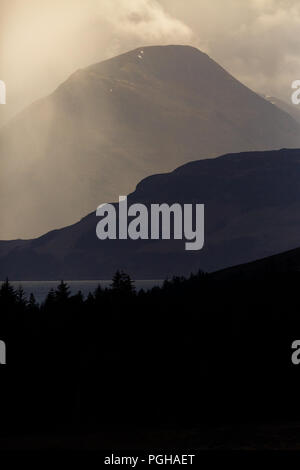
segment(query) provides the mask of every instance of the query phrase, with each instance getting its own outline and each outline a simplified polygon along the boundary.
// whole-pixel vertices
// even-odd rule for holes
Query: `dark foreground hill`
[[[269,275],[277,276],[276,274],[280,275],[288,272],[300,273],[300,248],[292,250],[269,257],[264,258],[256,261],[224,269],[211,274],[212,278],[218,280],[245,280],[243,281],[252,280],[263,280]]]
[[[148,447],[153,448],[156,434],[180,431],[181,439],[168,443],[163,436],[159,444],[187,449],[246,446],[261,447],[266,445],[282,448],[283,442],[292,447],[297,442],[297,436],[289,434],[285,426],[269,424],[268,437],[260,430],[256,440],[251,434],[259,423],[299,423],[300,409],[298,402],[300,378],[296,359],[300,356],[291,346],[299,337],[300,326],[299,307],[299,287],[300,273],[293,270],[271,270],[260,279],[256,277],[233,279],[229,276],[218,279],[200,272],[187,278],[178,277],[146,292],[135,292],[128,276],[123,273],[115,274],[111,289],[98,288],[85,299],[79,294],[70,296],[67,284],[61,282],[55,290],[50,291],[44,304],[37,306],[32,297],[27,301],[19,289],[16,293],[7,281],[0,288],[0,323],[1,339],[7,343],[7,365],[0,367],[1,386],[0,395],[2,405],[1,420],[0,448],[13,447],[71,448],[78,447],[118,450],[128,445],[129,435],[132,445],[147,446],[141,437],[141,428],[148,431]],[[226,431],[243,423],[243,439],[238,429],[239,446],[234,433]],[[20,436],[32,435],[32,439],[21,442]],[[1,439],[5,435],[12,436],[7,440]]]
[[[0,278],[37,280],[56,279],[110,279],[117,269],[123,269],[137,279],[157,279],[178,274],[186,274],[199,270],[212,271],[251,261],[298,247],[300,228],[300,150],[283,150],[279,151],[243,153],[189,163],[168,174],[155,175],[142,181],[128,198],[128,204],[139,202],[148,206],[152,203],[205,203],[205,245],[202,251],[185,251],[184,240],[116,240],[100,241],[96,236],[96,227],[99,219],[93,212],[76,224],[63,229],[50,232],[36,240],[0,242]]]
[[[244,86],[205,54],[194,48],[185,46],[165,46],[141,48],[76,72],[52,94],[29,107],[3,128],[0,133],[0,218],[0,239],[31,238],[53,229],[75,223],[82,215],[93,211],[101,203],[118,200],[119,194],[127,194],[133,190],[137,182],[151,174],[169,171],[189,161],[216,156],[230,152],[300,147],[300,125],[289,115]]]

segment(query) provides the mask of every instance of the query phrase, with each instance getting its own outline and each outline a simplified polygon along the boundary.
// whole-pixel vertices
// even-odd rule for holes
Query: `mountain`
[[[28,280],[49,279],[110,279],[117,269],[123,269],[138,279],[157,279],[178,274],[187,274],[200,268],[210,272],[273,255],[299,246],[300,220],[300,149],[232,154],[213,159],[201,160],[183,165],[171,173],[154,175],[140,182],[133,193],[128,196],[128,206],[136,202],[145,204],[158,203],[205,204],[205,245],[201,251],[185,251],[185,240],[112,240],[100,241],[96,236],[96,226],[99,220],[94,212],[75,224],[59,230],[54,230],[37,239],[0,242],[0,278]]]
[[[76,72],[50,95],[30,106],[0,130],[0,172],[1,176],[0,195],[0,239],[31,238],[52,229],[73,223],[102,203],[117,200],[120,194],[128,194],[142,178],[155,173],[168,172],[185,163],[202,158],[214,157],[229,152],[275,149],[285,147],[300,147],[300,125],[288,115],[240,83],[204,53],[189,46],[154,46],[135,50]]]
[[[259,260],[244,264],[224,269],[211,274],[211,278],[218,280],[265,280],[267,275],[286,274],[286,273],[290,274],[294,272],[300,273],[300,248],[296,248],[296,249],[268,257]]]
[[[295,120],[299,123],[300,123],[300,107],[299,105],[295,105],[291,103],[288,103],[283,100],[279,99],[279,98],[267,95],[262,95],[264,99],[268,100],[269,102],[275,106],[288,114]]]

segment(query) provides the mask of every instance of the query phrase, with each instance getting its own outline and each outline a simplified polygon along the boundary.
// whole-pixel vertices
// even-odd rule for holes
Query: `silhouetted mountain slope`
[[[194,48],[185,46],[165,46],[138,49],[76,72],[51,95],[29,107],[0,131],[1,175],[0,196],[0,239],[28,238],[74,222],[84,214],[94,210],[100,203],[118,200],[118,194],[127,194],[134,189],[137,181],[151,174],[170,171],[188,161],[215,156],[228,152],[271,149],[286,147],[300,147],[300,126],[290,116],[256,94],[236,80],[205,54]]]
[[[300,248],[292,250],[255,261],[221,270],[211,274],[211,278],[219,280],[262,280],[271,275],[298,272],[300,273]]]
[[[205,245],[203,250],[195,252],[185,252],[184,240],[116,240],[100,241],[96,236],[96,225],[99,219],[94,212],[74,225],[50,232],[39,238],[27,241],[0,242],[0,277],[14,279],[109,279],[117,269],[123,269],[136,278],[162,278],[176,274],[187,274],[200,268],[206,271],[212,271],[247,262],[299,247],[300,219],[300,150],[283,150],[278,151],[232,154],[213,159],[196,161],[185,165],[168,174],[160,174],[144,179],[128,198],[128,205],[137,202],[148,205],[152,203],[205,203]]]

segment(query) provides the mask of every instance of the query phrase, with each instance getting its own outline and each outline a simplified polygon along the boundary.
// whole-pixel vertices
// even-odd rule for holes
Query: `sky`
[[[300,0],[83,0],[6,0],[0,0],[0,79],[7,83],[7,104],[0,107],[0,125],[35,100],[50,93],[76,70],[139,46],[161,44],[187,44],[195,46],[207,53],[237,78],[255,91],[288,100],[291,94],[291,82],[300,78]]]

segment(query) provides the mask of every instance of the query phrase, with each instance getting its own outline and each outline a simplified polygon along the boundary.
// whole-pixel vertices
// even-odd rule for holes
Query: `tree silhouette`
[[[135,288],[134,283],[130,277],[129,275],[122,271],[118,270],[113,277],[111,286],[113,293],[124,294],[132,294],[135,292]]]
[[[35,311],[38,310],[38,305],[36,301],[35,297],[33,293],[31,293],[29,298],[28,305],[28,306],[31,311]]]
[[[55,295],[56,299],[59,303],[63,303],[67,301],[70,296],[70,289],[68,285],[62,280],[58,286],[55,292]]]
[[[19,286],[19,287],[16,292],[16,301],[19,306],[19,307],[23,308],[27,306],[27,299],[23,288],[21,287],[23,286]]]
[[[16,299],[16,294],[15,290],[11,284],[9,282],[8,278],[6,278],[5,282],[1,285],[0,290],[0,298],[5,301],[8,302],[14,302]]]

